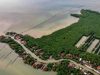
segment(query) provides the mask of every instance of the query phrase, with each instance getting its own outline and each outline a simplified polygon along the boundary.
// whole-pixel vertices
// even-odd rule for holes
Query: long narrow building
[[[89,37],[85,36],[83,36],[80,40],[75,46],[78,48],[79,48],[83,45],[84,45],[87,40]]]
[[[92,53],[93,50],[99,42],[98,38],[97,40],[96,38],[92,43],[87,50],[87,52]]]

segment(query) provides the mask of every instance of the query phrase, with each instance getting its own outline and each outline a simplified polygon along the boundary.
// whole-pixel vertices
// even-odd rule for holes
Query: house
[[[14,36],[18,33],[15,32],[7,32],[6,35]]]
[[[43,53],[42,49],[38,49],[34,51],[35,55],[39,56]]]
[[[39,62],[35,62],[32,66],[35,68],[40,69],[43,67],[43,63]]]
[[[97,69],[100,73],[100,66],[97,66]]]
[[[16,34],[14,38],[14,39],[19,40],[21,40],[22,39],[20,34]]]
[[[71,54],[66,54],[66,58],[71,59],[73,58],[73,55]]]
[[[22,40],[21,39],[21,44],[26,45],[28,43],[26,41]]]
[[[40,68],[44,71],[48,71],[48,69],[47,64],[45,64]]]
[[[64,58],[66,55],[64,51],[63,50],[60,54],[61,58]]]
[[[76,65],[70,62],[68,65],[68,67],[75,68],[76,66]]]
[[[5,36],[1,35],[0,38],[1,39],[5,38]]]

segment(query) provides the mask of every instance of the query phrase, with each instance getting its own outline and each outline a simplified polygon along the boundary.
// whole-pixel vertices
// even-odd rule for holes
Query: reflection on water
[[[41,37],[37,35],[42,35],[47,34],[59,29],[67,26],[72,23],[78,21],[74,18],[70,17],[70,13],[79,13],[79,10],[84,8],[85,9],[92,9],[98,11],[100,11],[100,1],[98,0],[87,0],[89,1],[83,0],[49,0],[0,0],[0,35],[2,32],[9,31],[7,30],[11,31],[22,32],[28,30],[26,29],[30,29],[31,30],[25,33],[29,33],[33,36],[37,37]],[[9,64],[10,61],[15,59],[18,55],[13,52],[7,57],[8,53],[12,51],[6,44],[6,46],[2,51],[1,49],[0,54],[0,75],[34,75],[56,75],[56,73],[51,73],[53,72],[48,73],[40,71],[41,70],[36,70],[29,66],[24,64],[23,63],[21,59],[22,58],[18,58],[14,64]],[[5,44],[0,44],[0,48],[2,48]],[[9,65],[8,67],[6,66]]]

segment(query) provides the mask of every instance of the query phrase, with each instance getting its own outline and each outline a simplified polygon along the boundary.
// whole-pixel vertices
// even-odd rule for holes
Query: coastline
[[[17,54],[13,52],[11,55],[9,55],[5,60],[4,57],[0,59],[0,71],[3,71],[1,72],[0,73],[0,74],[9,75],[26,75],[30,74],[31,75],[36,75],[34,74],[39,75],[41,74],[42,75],[56,75],[56,72],[43,72],[45,71],[35,69],[28,65],[23,63],[23,60],[20,58],[18,58],[14,64],[11,64],[7,67],[6,67],[8,64],[10,60],[12,60],[17,56],[19,56]],[[5,47],[2,52],[1,51],[0,54],[2,53],[2,55],[1,55],[0,56],[1,57],[3,55],[6,56],[6,54],[7,54],[11,51],[12,51],[10,47],[6,44],[0,43],[0,48],[1,48],[5,45],[6,45],[6,49]]]
[[[79,20],[79,18],[76,18],[72,16],[69,16],[68,18],[64,20],[60,23],[56,24],[52,24],[54,25],[50,27],[39,28],[33,29],[27,32],[23,33],[24,35],[27,34],[35,38],[41,38],[42,36],[49,35],[58,30],[62,29],[71,25],[74,23],[78,22]]]

